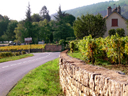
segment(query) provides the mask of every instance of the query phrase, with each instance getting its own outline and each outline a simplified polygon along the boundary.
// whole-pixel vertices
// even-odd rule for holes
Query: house
[[[111,29],[123,28],[125,31],[125,35],[128,35],[127,25],[126,22],[126,18],[121,15],[121,7],[120,6],[115,8],[116,9],[111,10],[113,9],[109,6],[107,9],[107,15],[103,18],[106,18],[106,23],[107,31],[105,33],[104,37],[108,36],[108,31]]]

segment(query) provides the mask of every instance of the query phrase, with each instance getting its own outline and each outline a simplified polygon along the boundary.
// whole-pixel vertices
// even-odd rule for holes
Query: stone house
[[[125,31],[125,35],[128,35],[127,25],[126,22],[126,18],[121,15],[121,7],[120,6],[115,8],[116,9],[111,10],[113,9],[109,6],[107,9],[107,14],[104,18],[106,19],[106,23],[107,31],[105,33],[104,37],[108,36],[108,31],[111,29],[123,28]]]

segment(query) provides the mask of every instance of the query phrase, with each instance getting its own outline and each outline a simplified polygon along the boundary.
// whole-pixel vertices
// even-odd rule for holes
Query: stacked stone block
[[[62,52],[60,55],[59,67],[60,67],[59,71],[60,77],[60,83],[62,87],[63,91],[64,92],[66,96],[128,96],[128,76],[126,75],[122,75],[117,73],[119,72],[109,70],[101,67],[90,65],[84,63],[77,59],[69,57],[65,52]]]

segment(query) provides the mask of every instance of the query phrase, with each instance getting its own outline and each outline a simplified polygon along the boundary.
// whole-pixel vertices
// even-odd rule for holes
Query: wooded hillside
[[[86,15],[87,13],[92,14],[98,14],[98,13],[102,14],[103,17],[107,15],[107,9],[109,5],[110,7],[111,5],[112,9],[120,5],[121,7],[121,13],[124,17],[128,19],[128,1],[126,0],[121,0],[117,1],[108,1],[110,2],[106,1],[108,2],[103,2],[90,5],[77,8],[69,10],[66,10],[66,13],[69,13],[75,16],[76,17],[80,16],[79,17],[83,14],[84,15]]]

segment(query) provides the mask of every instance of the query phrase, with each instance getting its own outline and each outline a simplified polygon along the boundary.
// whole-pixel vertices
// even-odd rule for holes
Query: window
[[[112,27],[117,27],[118,25],[118,19],[112,19]]]

